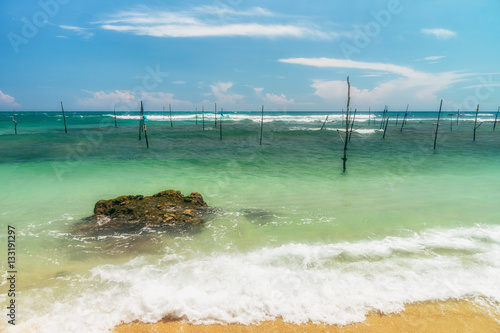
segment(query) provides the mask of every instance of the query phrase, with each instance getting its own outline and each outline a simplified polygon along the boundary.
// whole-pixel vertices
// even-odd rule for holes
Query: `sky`
[[[268,111],[340,111],[347,106],[347,75],[351,85],[351,107],[360,110],[382,111],[387,104],[389,111],[405,110],[408,104],[410,111],[437,111],[442,98],[444,111],[475,110],[478,103],[481,110],[496,111],[500,104],[500,0],[360,0],[294,1],[214,0],[210,1],[60,0],[17,1],[3,0],[0,4],[0,111],[57,111],[62,100],[67,111],[137,111],[142,100],[147,111],[159,111],[171,105],[173,111],[213,110],[214,103],[228,111],[258,111],[263,104]]]

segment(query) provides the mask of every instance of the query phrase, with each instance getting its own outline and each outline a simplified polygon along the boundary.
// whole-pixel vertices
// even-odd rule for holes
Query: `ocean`
[[[358,112],[347,152],[347,172],[342,172],[343,143],[337,130],[344,129],[341,112],[265,112],[260,145],[260,112],[225,112],[220,139],[220,118],[215,126],[213,112],[202,113],[184,112],[146,112],[149,149],[144,139],[138,140],[139,112],[118,112],[116,129],[112,112],[65,112],[68,130],[65,135],[62,115],[57,112],[17,112],[18,132],[15,136],[11,113],[0,112],[0,243],[2,247],[0,301],[3,312],[0,329],[15,332],[104,332],[125,321],[155,322],[165,318],[200,324],[223,323],[247,324],[279,318],[292,323],[317,322],[342,325],[363,321],[368,313],[398,313],[407,304],[445,300],[468,300],[484,308],[497,318],[500,314],[500,127],[493,131],[496,112],[479,111],[475,142],[473,136],[475,112],[442,113],[435,151],[433,147],[437,112],[411,112],[402,131],[403,113],[390,112],[385,139],[381,113]],[[216,209],[199,232],[173,235],[162,231],[92,237],[73,234],[72,226],[92,214],[95,201],[126,195],[150,195],[168,189],[201,193],[208,204]],[[15,296],[9,295],[8,238],[8,226],[15,228]],[[15,326],[9,324],[9,303],[15,299]]]

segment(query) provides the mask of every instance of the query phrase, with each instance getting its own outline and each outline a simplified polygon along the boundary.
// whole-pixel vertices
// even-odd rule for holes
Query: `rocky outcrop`
[[[92,234],[101,234],[119,232],[133,232],[145,228],[159,228],[176,231],[192,230],[201,226],[204,222],[203,217],[210,210],[200,193],[194,192],[188,196],[184,196],[180,191],[170,190],[166,190],[150,196],[144,196],[140,195],[132,196],[122,196],[108,200],[100,200],[95,205],[94,214],[88,218],[81,224],[75,226],[74,231],[79,233]]]

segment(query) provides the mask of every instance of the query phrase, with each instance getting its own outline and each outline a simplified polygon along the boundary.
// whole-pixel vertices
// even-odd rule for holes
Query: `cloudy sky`
[[[500,104],[500,2],[496,0],[398,0],[256,1],[252,0],[170,1],[100,0],[25,0],[27,1],[0,1],[0,111],[59,110],[59,101],[64,101],[66,110],[133,110],[142,99],[147,110],[160,110],[171,103],[173,110],[212,109],[214,101],[226,110],[258,110],[263,103],[268,110],[305,111],[328,111],[345,109],[347,88],[346,77],[350,75],[352,106],[361,110],[382,110],[386,104],[393,111],[404,110],[409,103],[411,111],[433,111],[439,107],[439,100],[443,97],[445,110],[473,110],[478,102],[483,110],[496,110]]]

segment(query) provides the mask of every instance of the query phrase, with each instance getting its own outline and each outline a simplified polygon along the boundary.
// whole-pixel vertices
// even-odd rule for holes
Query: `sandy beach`
[[[119,325],[114,329],[114,333],[168,332],[205,333],[225,332],[229,333],[266,332],[336,332],[340,333],[347,332],[351,333],[364,332],[480,332],[500,332],[500,316],[491,314],[485,309],[467,301],[449,301],[445,302],[422,303],[407,305],[402,313],[386,315],[380,314],[370,314],[364,322],[341,327],[334,325],[318,324],[312,323],[299,325],[285,322],[279,319],[246,326],[242,325],[194,325],[179,321],[161,321],[157,323],[148,324],[137,322]]]

